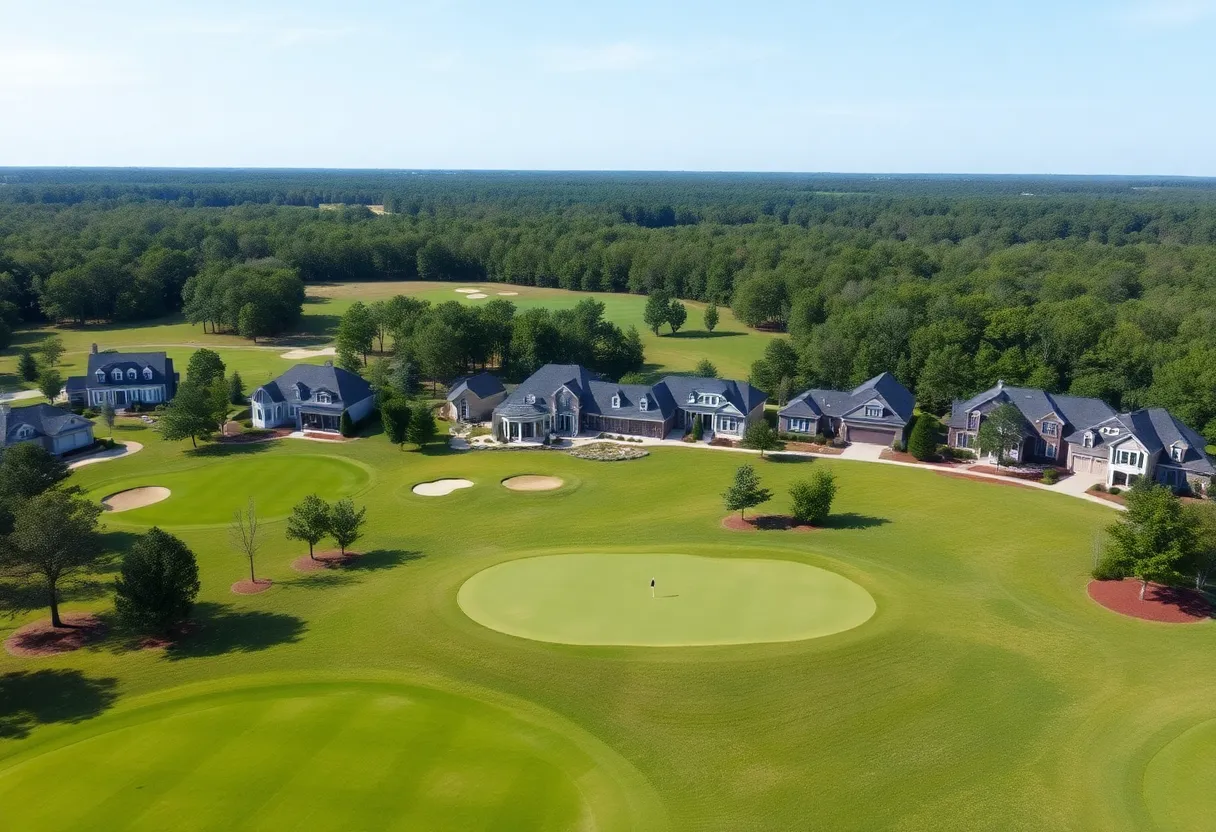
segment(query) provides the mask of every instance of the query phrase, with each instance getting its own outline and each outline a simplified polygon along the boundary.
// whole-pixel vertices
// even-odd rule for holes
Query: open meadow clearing
[[[120,550],[151,522],[164,523],[198,553],[202,584],[194,628],[169,648],[141,648],[116,632],[73,653],[39,659],[0,655],[0,804],[15,829],[72,829],[81,825],[174,828],[625,829],[1202,829],[1210,817],[1215,670],[1209,663],[1216,623],[1166,625],[1126,618],[1099,607],[1085,593],[1095,536],[1115,515],[1109,509],[1057,494],[860,461],[765,459],[703,449],[657,448],[643,459],[606,465],[555,452],[402,452],[378,436],[340,445],[291,440],[195,452],[126,421],[115,434],[146,445],[139,454],[76,470],[70,481],[97,499],[123,487],[168,486],[173,496],[151,506],[104,517],[109,545]],[[774,498],[763,511],[788,511],[787,485],[819,465],[835,471],[841,491],[824,529],[743,534],[722,529],[722,492],[742,461],[752,461]],[[291,566],[308,548],[284,537],[286,506],[314,488],[328,500],[349,494],[368,510],[368,531],[350,565],[303,574]],[[271,589],[240,597],[228,589],[248,568],[229,542],[226,517],[251,494],[264,508],[265,543],[255,562]],[[110,615],[109,593],[85,587],[64,608]],[[558,490],[518,493],[499,484],[520,474],[561,479]],[[740,627],[733,644],[687,646],[699,631]],[[415,494],[414,486],[447,478],[472,483],[437,497]],[[561,644],[563,633],[616,628],[593,645]],[[498,631],[505,617],[545,628],[525,639]],[[633,648],[644,629],[680,636]],[[492,619],[466,611],[471,585]],[[499,572],[557,559],[558,571]],[[764,632],[766,601],[784,632]],[[645,605],[695,601],[673,615]],[[46,612],[3,623],[0,638]],[[845,624],[813,629],[819,612]],[[197,513],[180,500],[192,488]]]

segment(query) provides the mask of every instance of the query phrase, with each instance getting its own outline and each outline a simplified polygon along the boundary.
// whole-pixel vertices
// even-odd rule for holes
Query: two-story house
[[[889,373],[884,372],[849,391],[811,389],[798,395],[779,411],[778,430],[784,433],[811,435],[819,434],[838,437],[846,441],[891,446],[898,440],[904,440],[914,413],[915,403],[913,395]]]
[[[1067,462],[1067,442],[1080,428],[1099,423],[1114,416],[1114,410],[1100,399],[1053,394],[1038,389],[1006,386],[1001,380],[996,386],[964,402],[955,402],[948,423],[948,444],[954,448],[977,450],[977,438],[980,427],[987,415],[1003,405],[1013,404],[1024,418],[1024,440],[1010,455],[1018,461],[1063,465]]]
[[[704,438],[741,439],[748,424],[763,418],[765,394],[745,382],[708,378],[669,376],[652,386],[625,384],[608,381],[579,365],[546,364],[516,388],[493,410],[493,434],[503,442],[539,442],[549,435],[576,436],[582,431],[615,433],[665,439],[674,429],[683,432],[700,422]]]
[[[1216,474],[1216,465],[1206,453],[1204,439],[1163,408],[1150,408],[1116,415],[1078,430],[1067,440],[1069,452],[1068,463],[1070,470],[1105,475],[1105,485],[1127,487],[1143,476],[1173,488],[1200,494],[1207,493]]]
[[[170,401],[176,393],[179,376],[174,370],[173,360],[163,352],[136,353],[100,352],[94,343],[85,375],[69,378],[65,386],[71,404],[97,408],[107,401],[117,410],[123,410],[136,403],[150,407]]]
[[[370,415],[375,403],[375,395],[368,382],[358,375],[336,367],[329,362],[324,365],[298,364],[274,380],[255,389],[251,396],[251,421],[256,428],[292,427],[297,430],[336,432],[340,430],[342,413],[346,413],[354,424]]]

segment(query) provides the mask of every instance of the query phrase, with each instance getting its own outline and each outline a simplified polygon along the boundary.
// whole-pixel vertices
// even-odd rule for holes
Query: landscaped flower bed
[[[598,461],[619,461],[636,459],[647,456],[649,452],[641,448],[607,442],[596,442],[572,449],[569,454],[577,458]]]

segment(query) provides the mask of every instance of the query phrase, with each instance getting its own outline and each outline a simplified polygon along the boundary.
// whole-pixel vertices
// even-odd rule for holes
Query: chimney
[[[1003,390],[1004,384],[1004,383],[1003,379],[998,379],[997,385],[997,389],[999,390]]]
[[[99,351],[97,342],[91,345],[91,354],[96,355]]]

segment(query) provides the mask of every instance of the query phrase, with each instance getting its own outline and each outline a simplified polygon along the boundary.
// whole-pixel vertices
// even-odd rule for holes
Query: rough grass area
[[[1082,830],[1201,829],[1212,816],[1211,734],[1198,729],[1214,717],[1216,621],[1173,627],[1112,614],[1085,594],[1096,538],[1115,510],[1040,489],[1005,487],[921,470],[835,459],[772,460],[701,448],[657,448],[635,465],[592,465],[564,454],[401,452],[380,436],[335,445],[285,439],[212,455],[119,428],[114,435],[146,444],[140,454],[79,469],[70,481],[96,496],[141,483],[172,485],[174,497],[145,510],[173,511],[195,479],[207,525],[129,512],[108,518],[107,547],[121,552],[148,523],[164,519],[198,553],[203,587],[191,631],[164,650],[131,649],[118,632],[69,654],[29,660],[0,653],[0,805],[13,828],[146,828],[372,828],[395,816],[404,828],[566,827],[661,830],[737,829]],[[502,562],[574,552],[608,556],[669,552],[741,562],[759,558],[820,567],[867,590],[878,610],[864,625],[834,635],[794,642],[665,649],[559,645],[518,638],[479,625],[460,610],[457,592],[471,577]],[[283,520],[268,521],[256,573],[274,586],[262,595],[236,596],[228,588],[249,575],[225,528],[230,510],[252,492],[276,514],[304,494],[334,475],[352,487],[370,522],[351,565],[302,575],[291,566],[308,546],[285,539]],[[839,491],[830,520],[812,533],[739,533],[721,529],[723,491],[742,462],[752,463],[775,498],[750,513],[789,514],[788,485],[821,465],[836,473]],[[537,464],[572,485],[544,495],[522,495],[487,485],[442,500],[415,496],[412,485],[447,477],[494,484]],[[65,612],[110,611],[113,564],[64,599]],[[48,613],[36,610],[0,622],[0,638]],[[285,685],[315,686],[266,696],[246,690]],[[366,692],[369,681],[408,693]]]

